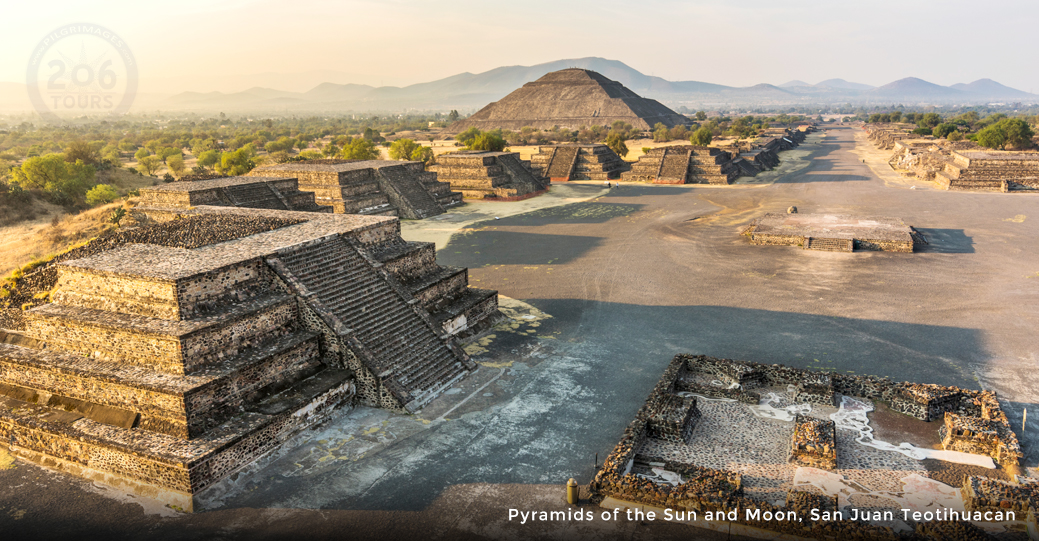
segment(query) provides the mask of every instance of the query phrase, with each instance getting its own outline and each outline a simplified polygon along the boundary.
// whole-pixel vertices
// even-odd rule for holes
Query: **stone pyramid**
[[[669,127],[689,122],[687,118],[654,100],[641,97],[618,82],[611,80],[596,72],[577,68],[571,68],[549,73],[535,81],[527,83],[500,100],[488,105],[470,117],[452,124],[449,130],[456,133],[472,127],[482,130],[500,129],[517,130],[527,126],[548,130],[556,126],[572,129],[577,129],[584,126],[609,125],[618,120],[629,123],[637,129],[650,130],[658,121]]]

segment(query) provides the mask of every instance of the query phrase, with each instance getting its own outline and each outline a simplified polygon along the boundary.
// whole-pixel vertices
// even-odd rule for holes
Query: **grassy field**
[[[111,221],[112,214],[120,207],[132,205],[130,200],[120,200],[115,202],[90,209],[77,214],[65,214],[62,208],[40,202],[36,204],[50,207],[45,214],[43,209],[36,219],[0,228],[0,276],[5,276],[15,269],[37,259],[60,252],[71,245],[80,243],[96,236],[105,231],[117,227]]]

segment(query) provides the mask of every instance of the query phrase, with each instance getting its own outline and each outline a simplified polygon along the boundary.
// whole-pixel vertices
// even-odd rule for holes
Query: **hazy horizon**
[[[321,82],[402,86],[439,79],[464,72],[479,73],[503,66],[532,65],[566,58],[597,57],[619,60],[646,74],[674,81],[694,80],[734,86],[783,83],[795,79],[815,83],[832,77],[877,86],[908,76],[947,86],[987,78],[1027,92],[1039,92],[1039,73],[1023,68],[1015,52],[1028,50],[1032,23],[1039,18],[1039,5],[1018,1],[996,2],[996,7],[981,10],[962,0],[928,4],[880,0],[865,8],[803,0],[779,3],[752,0],[736,7],[717,0],[690,3],[671,0],[648,0],[637,7],[615,0],[561,4],[540,0],[493,5],[475,1],[411,2],[400,0],[292,3],[287,5],[267,0],[239,0],[220,3],[187,0],[163,7],[123,1],[101,3],[60,0],[43,10],[20,6],[9,11],[7,19],[19,22],[0,38],[6,53],[0,60],[0,81],[23,83],[30,54],[43,37],[60,25],[79,22],[99,24],[119,34],[133,52],[139,66],[142,93],[241,91],[256,74],[288,74],[279,90],[303,91]],[[974,29],[963,28],[967,16]]]

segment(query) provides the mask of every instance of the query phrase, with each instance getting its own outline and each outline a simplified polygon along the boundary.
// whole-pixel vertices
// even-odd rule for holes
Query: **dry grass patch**
[[[113,212],[122,207],[129,208],[136,199],[118,201],[71,215],[63,215],[56,212],[34,220],[0,228],[0,277],[31,262],[48,258],[67,249],[71,246],[80,244],[118,226],[112,222]]]

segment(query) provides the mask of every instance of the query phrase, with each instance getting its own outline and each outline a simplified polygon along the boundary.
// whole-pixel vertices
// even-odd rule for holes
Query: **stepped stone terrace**
[[[441,214],[448,208],[461,203],[463,194],[451,191],[449,183],[438,181],[436,173],[425,170],[424,163],[415,161],[319,159],[257,167],[247,174],[251,177],[290,177],[298,179],[300,190],[314,192],[317,204],[330,206],[335,213],[397,216],[408,219],[420,219]]]
[[[199,205],[221,206],[316,212],[331,212],[332,208],[316,204],[314,192],[299,191],[297,179],[284,177],[258,178],[236,176],[200,180],[175,182],[154,187],[142,188],[139,206],[151,208],[155,213],[161,208],[166,208],[173,212]]]
[[[627,163],[605,144],[565,144],[541,146],[531,158],[532,168],[553,182],[564,182],[574,180],[611,180],[620,178],[621,172],[629,168]]]
[[[680,353],[673,360],[590,484],[591,500],[606,508],[637,508],[664,516],[664,509],[685,514],[690,524],[745,536],[772,539],[782,534],[801,539],[989,539],[973,521],[1014,536],[1035,525],[1034,509],[1039,485],[1020,476],[1021,447],[994,392],[894,381],[885,378],[817,371]],[[959,514],[936,531],[935,522],[918,522],[900,510],[935,511],[940,507]],[[704,519],[704,513],[729,512],[723,520]],[[812,509],[831,512],[830,517],[812,518]],[[891,517],[873,514],[891,511]]]
[[[834,214],[800,214],[795,212],[791,214],[769,213],[758,219],[743,232],[752,244],[765,245],[799,246],[804,249],[843,252],[862,251],[880,251],[913,252],[917,244],[926,242],[916,230],[897,218],[869,216],[860,217]]]
[[[542,177],[539,170],[532,169],[530,161],[520,159],[519,153],[470,150],[462,150],[438,156],[436,165],[429,168],[438,174],[440,179],[450,184],[451,189],[457,190],[467,199],[474,199],[508,201],[531,197],[547,191],[550,182]]]
[[[952,151],[951,162],[946,163],[943,170],[937,172],[934,180],[941,187],[948,190],[996,191],[1002,192],[1039,190],[1039,152],[985,151]]]
[[[398,218],[200,205],[171,218],[166,212],[140,221],[151,224],[126,232],[118,243],[104,238],[104,249],[78,248],[80,256],[50,265],[49,302],[26,311],[19,330],[4,330],[0,342],[0,441],[17,456],[192,510],[200,493],[274,449],[296,433],[329,417],[339,407],[359,403],[413,413],[477,367],[459,347],[458,338],[481,330],[499,320],[496,291],[469,288],[467,269],[437,265],[433,244],[401,240]]]
[[[687,145],[678,145],[652,148],[631,166],[630,172],[623,173],[622,178],[627,181],[646,181],[659,184],[730,184],[746,172],[737,162],[740,158],[734,159],[731,153],[717,148]]]

